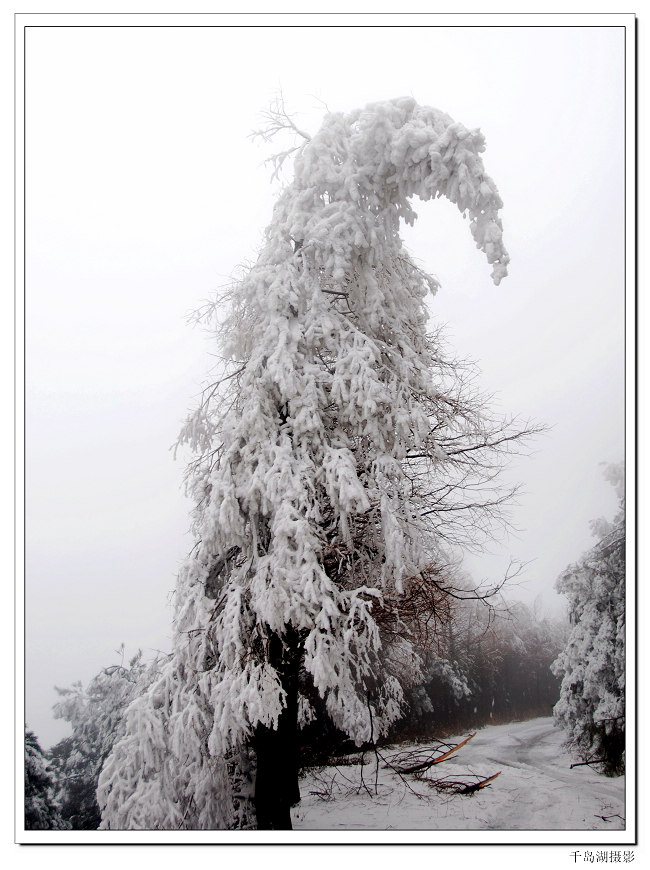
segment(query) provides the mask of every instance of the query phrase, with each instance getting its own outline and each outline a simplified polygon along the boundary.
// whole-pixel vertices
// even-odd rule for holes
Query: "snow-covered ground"
[[[471,795],[440,794],[411,776],[403,778],[375,763],[374,753],[366,752],[362,783],[360,765],[310,769],[301,781],[301,804],[293,810],[294,830],[488,830],[496,831],[625,830],[625,777],[609,778],[598,774],[586,766],[569,769],[573,759],[562,748],[563,732],[553,726],[553,718],[538,718],[531,721],[484,727],[458,752],[429,771],[436,778],[458,775],[478,775],[485,777],[501,772],[491,785]],[[407,749],[423,749],[425,745],[384,748],[380,751],[386,760]],[[459,743],[467,734],[444,740],[450,743]]]

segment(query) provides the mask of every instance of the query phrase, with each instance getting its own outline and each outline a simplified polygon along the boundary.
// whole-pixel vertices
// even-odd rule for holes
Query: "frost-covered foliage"
[[[47,759],[34,732],[25,728],[25,795],[24,812],[25,828],[29,830],[63,830],[69,827],[61,815],[61,808],[54,795],[54,779]]]
[[[293,180],[279,197],[260,257],[229,293],[230,313],[211,308],[225,368],[220,381],[210,386],[179,436],[198,456],[188,469],[187,486],[196,503],[192,526],[197,543],[180,574],[176,594],[174,657],[161,680],[129,709],[126,734],[106,766],[101,781],[104,827],[223,827],[231,824],[223,758],[265,729],[275,730],[294,690],[288,674],[300,667],[301,695],[294,706],[303,722],[310,717],[309,692],[317,694],[335,725],[357,742],[381,735],[401,713],[404,681],[418,671],[418,656],[403,633],[383,631],[378,614],[396,613],[411,581],[446,559],[444,544],[477,541],[505,494],[493,487],[503,456],[518,440],[510,421],[490,420],[463,369],[446,358],[439,335],[428,334],[426,298],[438,284],[416,266],[401,244],[399,224],[416,219],[409,198],[447,196],[469,220],[471,234],[491,265],[495,284],[505,276],[508,257],[502,242],[499,195],[482,164],[483,135],[405,97],[351,113],[327,115],[320,131],[296,149]],[[188,796],[195,802],[188,825]]]
[[[213,757],[205,750],[210,712],[201,696],[194,690],[195,683],[186,673],[182,662],[178,663],[172,658],[163,665],[157,680],[129,706],[125,719],[125,734],[115,745],[100,775],[97,794],[102,816],[102,828],[115,830],[132,829],[141,830],[208,829],[245,826],[246,816],[240,812],[232,791],[232,781],[244,779],[236,758]]]
[[[304,665],[337,725],[359,742],[370,737],[366,687],[375,680],[379,635],[371,610],[380,597],[403,592],[404,580],[437,559],[437,539],[429,533],[448,505],[440,482],[468,448],[487,440],[474,406],[466,407],[452,374],[426,332],[426,294],[436,285],[418,270],[405,252],[398,234],[400,218],[415,219],[408,198],[416,193],[424,199],[444,193],[470,215],[473,234],[495,265],[495,281],[504,276],[506,259],[497,212],[501,202],[478,157],[484,140],[433,109],[423,109],[406,99],[373,106],[350,115],[328,115],[320,133],[304,145],[295,162],[294,180],[279,199],[260,259],[233,291],[233,310],[222,332],[234,366],[230,390],[217,391],[191,419],[185,432],[202,456],[193,467],[189,485],[197,501],[195,531],[200,543],[180,580],[178,630],[187,640],[183,652],[206,669],[198,684],[216,711],[209,744],[215,754],[250,734],[256,722],[273,726],[283,705],[283,688],[263,652],[270,632],[282,636],[289,624],[303,634]],[[373,721],[379,730],[398,713],[401,692],[395,682],[384,684],[384,704],[378,692]],[[439,467],[440,495],[414,490],[414,480]]]
[[[56,778],[57,798],[61,804],[63,817],[73,829],[96,829],[100,822],[100,813],[96,797],[98,779],[102,766],[116,742],[125,732],[125,711],[131,701],[140,696],[157,677],[166,657],[159,656],[149,663],[143,662],[142,653],[138,652],[127,664],[114,665],[101,670],[90,682],[85,689],[80,681],[70,687],[57,690],[62,699],[54,707],[54,716],[71,723],[73,735],[65,738],[51,749],[52,768]],[[119,652],[124,655],[123,646]]]
[[[605,773],[615,775],[623,773],[625,762],[625,493],[624,464],[606,466],[606,478],[615,486],[619,501],[619,509],[612,522],[601,519],[592,522],[592,530],[599,542],[576,563],[569,566],[557,580],[557,590],[568,597],[569,614],[572,627],[566,648],[553,664],[553,671],[562,678],[561,697],[554,709],[555,721],[567,730],[567,743],[576,750],[585,761],[600,762]]]
[[[422,669],[421,682],[414,686],[409,694],[408,698],[411,709],[411,727],[416,720],[424,718],[426,714],[434,714],[441,703],[457,701],[470,697],[472,693],[468,683],[467,677],[461,670],[457,663],[445,659],[439,658],[428,662],[426,667]],[[431,690],[431,686],[435,686],[435,690]]]

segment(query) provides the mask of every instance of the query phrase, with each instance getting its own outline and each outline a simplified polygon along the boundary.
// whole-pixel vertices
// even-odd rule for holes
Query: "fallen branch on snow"
[[[445,760],[471,740],[476,735],[476,731],[460,743],[452,746],[447,751],[436,755],[442,747],[451,745],[441,743],[438,747],[434,748],[403,753],[394,756],[383,766],[401,774],[415,774],[428,769],[432,766]]]
[[[463,794],[467,795],[476,793],[477,791],[486,787],[500,775],[501,771],[489,777],[481,779],[480,777],[474,776],[477,782],[469,782],[453,777],[435,780],[422,776],[418,777],[419,781],[425,782],[432,788],[439,792],[445,792],[453,794]]]

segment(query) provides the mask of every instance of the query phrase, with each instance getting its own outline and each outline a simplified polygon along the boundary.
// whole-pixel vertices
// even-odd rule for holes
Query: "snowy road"
[[[621,830],[625,828],[624,777],[610,778],[599,775],[585,766],[570,769],[573,758],[562,749],[563,733],[553,726],[553,718],[541,718],[524,722],[485,727],[453,756],[436,767],[436,775],[443,776],[469,774],[487,777],[501,771],[500,776],[488,787],[472,795],[441,795],[411,777],[406,781],[375,763],[372,753],[366,753],[363,771],[364,786],[359,765],[311,770],[301,782],[302,802],[293,812],[294,828],[306,830],[527,830],[542,831],[565,830]],[[387,759],[398,750],[384,749],[382,753]],[[448,741],[457,744],[466,734]]]

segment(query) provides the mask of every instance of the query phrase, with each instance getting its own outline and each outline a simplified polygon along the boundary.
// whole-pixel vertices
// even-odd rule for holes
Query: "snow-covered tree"
[[[572,627],[566,647],[553,664],[554,673],[562,677],[561,696],[554,709],[555,721],[567,731],[567,743],[587,762],[601,764],[604,772],[612,776],[624,772],[625,756],[625,492],[624,467],[623,463],[606,466],[606,478],[615,486],[619,500],[619,509],[612,522],[601,519],[592,522],[592,530],[599,540],[577,563],[569,566],[558,579],[556,588],[568,597],[569,615]]]
[[[81,682],[76,682],[69,688],[56,688],[62,699],[54,706],[54,716],[71,723],[72,735],[63,739],[51,749],[49,753],[62,815],[73,829],[97,829],[101,819],[96,797],[97,783],[101,769],[114,744],[125,732],[125,712],[131,701],[145,692],[158,675],[167,657],[159,655],[148,663],[144,661],[141,650],[124,665],[124,645],[118,652],[122,655],[122,663],[102,669],[84,688]]]
[[[25,828],[29,830],[61,830],[69,827],[61,815],[61,808],[54,796],[54,781],[48,760],[34,732],[25,728],[25,795],[24,812]]]
[[[492,419],[463,366],[448,359],[439,333],[427,332],[427,299],[439,286],[412,261],[399,236],[400,221],[413,222],[412,196],[425,200],[444,195],[458,206],[492,268],[495,285],[507,274],[508,255],[503,245],[499,195],[480,158],[485,138],[442,113],[402,97],[347,114],[331,113],[313,138],[301,133],[282,110],[273,115],[276,128],[293,129],[303,140],[294,150],[293,179],[279,196],[259,259],[229,291],[229,314],[223,319],[223,299],[208,308],[225,362],[221,377],[207,388],[198,409],[189,417],[178,441],[196,451],[186,479],[196,505],[192,524],[197,543],[179,576],[176,597],[174,658],[163,679],[130,709],[126,736],[116,747],[100,781],[104,827],[152,824],[151,807],[157,805],[156,825],[221,827],[232,824],[224,759],[250,744],[256,763],[255,805],[258,827],[290,828],[289,809],[297,800],[297,724],[310,715],[309,696],[320,698],[335,725],[358,743],[383,735],[403,709],[402,681],[418,675],[418,657],[406,633],[381,632],[388,613],[397,614],[420,580],[445,593],[437,566],[448,563],[447,544],[479,543],[509,493],[494,484],[504,457],[526,432],[511,421]],[[200,809],[185,816],[189,794]]]

